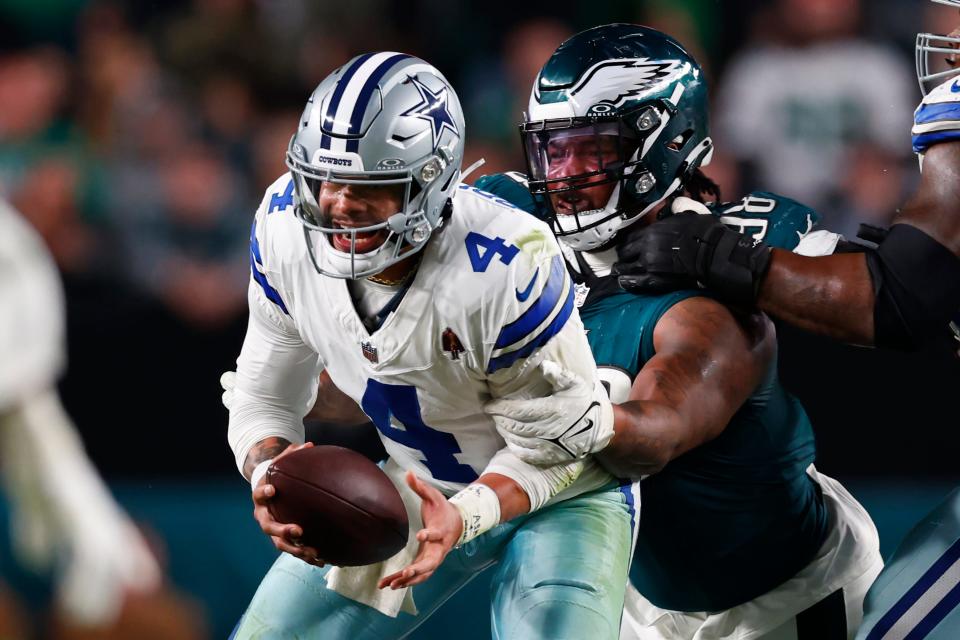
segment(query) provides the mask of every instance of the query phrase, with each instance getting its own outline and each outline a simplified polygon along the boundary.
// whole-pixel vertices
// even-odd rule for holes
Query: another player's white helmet
[[[309,99],[298,130],[290,142],[285,160],[295,179],[294,201],[296,214],[302,224],[309,253],[317,271],[326,276],[354,279],[373,275],[424,248],[432,233],[442,224],[444,209],[459,183],[464,144],[464,121],[461,106],[453,89],[438,70],[421,59],[402,53],[383,52],[358,55],[322,81]],[[339,228],[319,205],[318,194],[325,181],[344,184],[403,185],[404,192],[401,208],[384,223],[354,229]],[[358,235],[387,230],[387,240],[372,252],[358,253],[355,248]],[[350,235],[350,252],[337,250],[331,236],[346,233]]]
[[[940,35],[928,33],[919,33],[916,42],[916,65],[917,75],[921,90],[924,95],[953,75],[960,73],[960,66],[953,66],[949,61],[955,55],[960,56],[960,37],[954,35],[958,32],[954,32],[949,35]],[[937,3],[952,6],[960,9],[960,0],[932,0]]]

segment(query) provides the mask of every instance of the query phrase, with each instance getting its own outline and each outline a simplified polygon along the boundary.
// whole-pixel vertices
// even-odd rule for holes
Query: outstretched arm
[[[635,478],[658,471],[671,460],[691,449],[718,436],[761,381],[773,362],[775,351],[775,335],[769,320],[758,314],[737,319],[725,306],[710,299],[697,297],[682,301],[665,313],[654,330],[655,355],[644,365],[634,382],[629,400],[614,407],[615,433],[611,443],[596,456],[613,475]]]
[[[851,343],[869,345],[883,343],[882,327],[878,337],[875,325],[876,297],[874,291],[876,282],[868,266],[867,253],[851,253],[811,258],[773,249],[769,269],[760,286],[758,304],[761,309],[803,329]],[[960,256],[960,141],[934,145],[926,151],[919,187],[894,219],[894,224],[910,225],[954,255]],[[910,252],[918,270],[928,263],[934,265],[934,256],[925,256],[924,251],[932,254],[939,249],[932,245]],[[930,273],[921,275],[929,279],[928,286],[948,288],[952,285],[946,273]],[[923,304],[923,300],[905,300],[900,306]],[[946,325],[947,318],[930,319],[931,324]],[[894,274],[902,279],[910,277],[910,272]],[[960,298],[956,298],[954,310],[960,309]],[[916,288],[904,282],[907,287],[917,293]],[[949,260],[949,255],[938,258]]]
[[[778,249],[772,249],[769,271],[761,283],[757,302],[760,309],[799,328],[853,344],[874,345],[874,316],[875,296],[865,253],[840,253],[827,256],[809,257]]]

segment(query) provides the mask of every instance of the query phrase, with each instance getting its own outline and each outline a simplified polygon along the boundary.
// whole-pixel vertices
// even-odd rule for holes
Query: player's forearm
[[[805,257],[783,250],[773,249],[769,270],[760,287],[758,303],[762,310],[777,318],[808,331],[854,344],[870,345],[874,344],[874,290],[866,259],[862,253],[846,253],[816,257]]]
[[[518,477],[515,472],[525,464],[515,459],[504,463],[503,457],[513,455],[502,451],[498,455],[502,460],[493,466],[505,473],[485,472],[475,481],[449,499],[450,503],[457,508],[460,518],[459,544],[463,544],[494,527],[538,508],[560,490],[555,482],[556,476],[533,467],[522,469]],[[577,462],[577,468],[582,470],[582,462]]]
[[[682,429],[680,413],[657,403],[641,401],[629,401],[614,407],[614,423],[615,435],[607,447],[596,454],[597,459],[610,473],[619,478],[635,479],[660,471],[675,455],[681,443],[677,435]]]
[[[506,522],[516,517],[530,512],[531,503],[528,495],[516,481],[506,476],[494,473],[486,473],[476,481],[489,487],[496,493],[500,503],[500,522]]]
[[[525,462],[509,449],[505,448],[496,453],[481,475],[480,480],[489,485],[501,498],[501,522],[505,522],[513,517],[539,509],[555,496],[575,482],[583,473],[585,466],[584,459],[546,467],[542,467]],[[495,478],[495,484],[489,484],[484,478]]]
[[[280,437],[268,437],[255,444],[249,451],[244,462],[242,472],[246,479],[250,480],[253,470],[262,462],[275,458],[289,446],[292,442]]]

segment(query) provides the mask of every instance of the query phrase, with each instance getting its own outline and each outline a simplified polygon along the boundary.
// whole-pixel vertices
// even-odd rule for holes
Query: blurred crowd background
[[[441,69],[456,87],[467,113],[467,163],[484,156],[483,173],[524,169],[517,130],[535,74],[561,40],[581,29],[615,20],[649,24],[678,37],[704,65],[711,88],[716,158],[707,170],[730,201],[758,188],[793,197],[821,212],[822,226],[854,237],[860,223],[886,225],[918,179],[908,131],[919,95],[912,67],[916,31],[951,32],[960,18],[946,7],[915,0],[619,0],[580,3],[524,2],[237,0],[0,0],[0,191],[38,228],[56,259],[67,289],[70,366],[61,391],[93,458],[130,510],[154,529],[176,582],[197,598],[213,637],[224,637],[268,562],[272,550],[249,515],[248,497],[226,442],[226,413],[220,405],[219,373],[232,367],[245,330],[249,224],[265,187],[284,171],[284,151],[307,97],[321,79],[352,56],[369,50],[398,50],[421,56]],[[819,436],[821,469],[849,483],[880,521],[886,551],[896,544],[914,512],[934,503],[960,474],[956,466],[960,363],[950,345],[918,354],[890,354],[833,345],[781,327],[781,364],[786,382],[808,406]]]

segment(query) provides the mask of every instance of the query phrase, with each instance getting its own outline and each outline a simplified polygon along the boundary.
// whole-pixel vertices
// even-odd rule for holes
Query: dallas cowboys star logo
[[[431,126],[433,147],[436,148],[439,139],[445,128],[455,135],[460,135],[449,109],[447,86],[435,93],[412,75],[409,80],[419,92],[421,98],[421,102],[402,114],[402,116],[413,116],[430,122]]]

